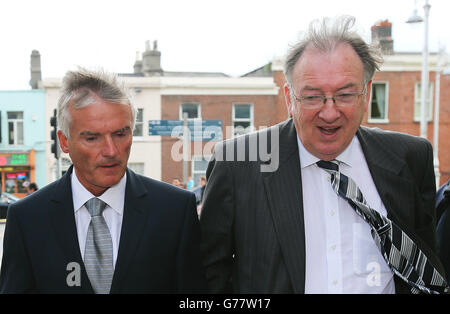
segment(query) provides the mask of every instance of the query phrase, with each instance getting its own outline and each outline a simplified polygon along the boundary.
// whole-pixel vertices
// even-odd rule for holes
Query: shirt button
[[[338,283],[338,281],[337,280],[333,280],[332,284],[335,285],[339,284]]]
[[[335,211],[331,210],[329,212],[330,216],[334,216],[335,215]]]
[[[336,244],[333,244],[331,247],[331,248],[333,251],[336,250]]]

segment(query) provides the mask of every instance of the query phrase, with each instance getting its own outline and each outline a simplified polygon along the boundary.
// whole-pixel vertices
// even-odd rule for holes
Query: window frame
[[[420,122],[421,120],[421,97],[417,97],[419,92],[421,92],[421,82],[415,82],[414,89],[414,98],[413,117],[413,121],[416,122]],[[434,97],[434,82],[429,82],[429,91],[428,110],[429,116],[428,116],[426,121],[428,122],[432,122],[433,120]],[[417,117],[416,114],[416,104],[418,104],[419,111],[419,115]]]
[[[232,117],[231,121],[232,127],[232,132],[233,138],[237,136],[238,136],[250,133],[255,130],[254,129],[254,104],[252,103],[243,103],[239,102],[241,103],[233,103],[232,110]],[[236,118],[235,116],[236,112],[235,110],[237,106],[248,106],[250,109],[250,118]],[[235,132],[235,122],[250,122],[249,126],[250,130],[249,131],[242,134],[236,135]]]
[[[135,127],[133,131],[133,139],[143,139],[145,132],[144,127],[145,129],[144,116],[144,108],[137,108],[136,114]],[[138,124],[142,125],[142,135],[134,135],[134,133]],[[142,121],[140,122],[137,121],[138,114],[139,110],[142,110]]]
[[[389,82],[387,81],[374,81],[376,82],[372,82],[371,93],[370,102],[369,100],[368,117],[368,123],[389,123],[388,112],[389,114]],[[372,103],[374,92],[375,92],[374,85],[381,85],[384,84],[385,86],[385,117],[381,118],[373,118],[371,117],[372,107]]]
[[[17,146],[24,145],[25,141],[24,126],[24,118],[25,114],[24,111],[7,111],[7,118],[8,138],[8,145]],[[18,122],[22,122],[22,143],[18,143],[17,138],[18,140],[18,125],[17,127]],[[9,118],[9,113],[19,113],[23,114],[21,119],[13,118]],[[13,124],[13,142],[11,145],[10,140],[10,135],[9,125],[11,121]]]
[[[183,121],[183,106],[186,105],[193,105],[197,106],[197,118],[189,118],[186,120],[191,121],[202,120],[201,109],[201,105],[200,103],[190,102],[183,102],[185,103],[181,103],[179,107],[179,120]]]

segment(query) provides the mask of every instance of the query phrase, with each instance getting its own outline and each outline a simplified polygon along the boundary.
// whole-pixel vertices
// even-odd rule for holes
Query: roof
[[[221,72],[181,72],[167,71],[163,71],[161,76],[170,77],[228,77],[230,76]],[[120,73],[117,75],[124,77],[146,77],[145,74],[141,73]]]
[[[269,77],[273,76],[272,69],[272,64],[271,62],[267,64],[252,71],[242,75],[241,77]]]

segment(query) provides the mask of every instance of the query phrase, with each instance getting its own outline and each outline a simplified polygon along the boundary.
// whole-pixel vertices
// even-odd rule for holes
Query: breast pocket
[[[371,235],[369,225],[365,223],[353,223],[353,265],[354,273],[359,276],[373,276],[373,280],[377,280],[377,275],[381,275],[384,273],[389,273],[391,272],[375,243]]]

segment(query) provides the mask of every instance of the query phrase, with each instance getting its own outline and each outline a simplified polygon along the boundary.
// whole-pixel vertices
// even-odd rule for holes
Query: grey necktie
[[[113,266],[113,259],[112,240],[109,230],[102,213],[106,206],[106,204],[101,200],[97,198],[93,198],[85,203],[85,205],[91,216],[91,221],[89,225],[86,242],[84,258],[84,262],[87,273],[95,293],[102,294],[108,294],[110,290],[114,271]]]

